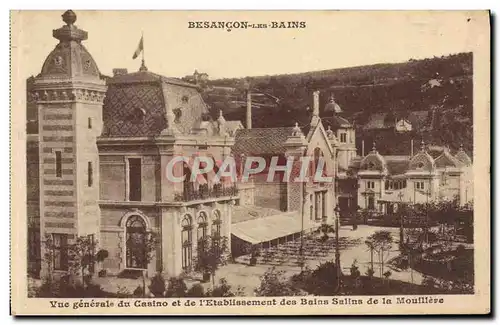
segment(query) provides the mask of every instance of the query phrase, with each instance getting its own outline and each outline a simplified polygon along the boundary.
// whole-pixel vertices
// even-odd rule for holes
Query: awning
[[[262,218],[254,219],[234,224],[231,227],[232,235],[252,244],[256,244],[266,242],[302,231],[302,224],[299,216],[295,213],[282,213],[284,214],[274,215]]]
[[[392,191],[394,192],[387,193],[381,197],[378,201],[381,202],[394,202],[392,203],[407,202],[408,200],[408,198],[406,194],[405,196],[405,191]]]
[[[378,200],[379,202],[404,203],[419,203],[426,202],[431,200],[426,193],[419,190],[410,191],[405,190],[401,191],[393,191],[384,195]],[[400,193],[404,193],[402,197],[400,197]]]

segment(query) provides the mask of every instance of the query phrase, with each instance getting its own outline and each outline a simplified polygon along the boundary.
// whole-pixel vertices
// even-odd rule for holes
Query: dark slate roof
[[[385,161],[386,165],[389,175],[399,175],[404,174],[408,169],[410,156],[382,156]],[[349,173],[356,174],[359,170],[363,157],[358,156],[353,158],[350,162],[348,169]]]
[[[167,77],[148,71],[139,71],[125,74],[117,75],[107,80],[107,84],[114,84],[135,83],[158,82],[162,82],[170,84],[177,85],[185,87],[198,88],[196,85],[183,81],[179,79]]]
[[[471,165],[472,163],[472,161],[470,157],[465,151],[461,150],[459,150],[455,156],[455,158],[463,164],[467,166]]]
[[[109,137],[152,137],[157,136],[167,127],[166,114],[166,107],[181,110],[182,115],[180,121],[175,124],[182,133],[187,133],[193,127],[201,122],[202,114],[208,111],[199,93],[197,86],[174,78],[165,77],[149,71],[140,71],[126,74],[120,74],[105,79],[108,87],[103,107],[103,119],[104,125],[102,136]]]
[[[440,168],[449,167],[459,167],[463,165],[461,161],[452,156],[449,150],[445,150],[440,156],[436,158],[435,163],[436,163],[436,167]]]
[[[114,83],[108,84],[108,88],[104,102],[103,113],[103,118],[104,126],[102,135],[109,137],[126,137],[135,136],[142,137],[159,135],[163,129],[167,128],[167,123],[164,109],[165,105],[161,86],[159,82],[152,83],[148,82],[147,83],[125,84]]]
[[[284,145],[288,137],[292,135],[293,131],[293,127],[280,127],[276,128],[266,128],[244,129],[237,130],[235,138],[235,144],[233,147],[233,153],[237,154],[252,155],[283,154],[284,154],[286,150]]]
[[[408,170],[410,157],[408,156],[384,156],[385,161],[386,159],[386,164],[388,172],[391,175],[398,175],[403,174]]]
[[[338,115],[334,114],[331,118],[327,118],[327,120],[332,128],[332,129],[347,128],[351,128],[352,126],[352,124],[346,119]]]

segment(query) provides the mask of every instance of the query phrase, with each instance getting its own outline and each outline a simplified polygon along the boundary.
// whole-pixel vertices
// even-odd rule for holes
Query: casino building
[[[101,248],[110,252],[102,267],[112,274],[135,270],[162,271],[170,276],[191,270],[199,239],[210,234],[213,238],[230,237],[232,207],[238,198],[238,188],[227,178],[215,183],[213,172],[197,178],[196,182],[172,183],[163,175],[167,165],[175,156],[205,155],[219,161],[230,155],[234,140],[225,130],[225,120],[222,114],[215,120],[208,116],[208,109],[195,85],[156,74],[148,70],[143,60],[139,71],[129,73],[122,69],[115,69],[112,77],[101,75],[97,64],[83,44],[88,33],[74,25],[78,17],[70,10],[61,15],[65,25],[53,31],[53,36],[58,42],[43,64],[39,75],[28,79],[27,130],[27,155],[29,272],[38,274],[46,272],[47,264],[42,262],[47,238],[52,239],[53,272],[68,270],[68,263],[64,247],[80,236],[87,236]],[[144,242],[150,232],[158,233],[160,239],[151,262],[147,263],[145,251],[137,248],[139,243]],[[190,175],[190,164],[176,164],[174,169],[181,174]]]

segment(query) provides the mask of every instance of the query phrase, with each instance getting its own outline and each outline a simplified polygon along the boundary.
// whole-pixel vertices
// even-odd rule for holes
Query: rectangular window
[[[53,266],[55,270],[62,270],[66,271],[68,269],[67,246],[68,242],[67,241],[68,234],[52,234],[53,242]]]
[[[55,154],[55,161],[56,177],[62,177],[62,164],[61,151],[56,151]]]
[[[93,173],[92,162],[88,162],[88,187],[92,187],[93,183]]]
[[[88,119],[88,129],[92,129],[92,119],[90,116]]]
[[[141,174],[142,170],[141,162],[141,158],[128,158],[129,168],[129,201],[140,201],[142,196],[141,195],[141,190],[142,184],[141,180],[142,176]]]
[[[340,136],[340,141],[344,143],[347,142],[346,137],[346,133],[341,133]]]
[[[373,196],[369,196],[368,199],[368,209],[372,210],[375,209],[375,200]]]
[[[420,189],[424,190],[424,182],[420,182]]]
[[[374,189],[375,187],[375,183],[372,181],[368,181],[367,184],[367,188],[370,189]]]

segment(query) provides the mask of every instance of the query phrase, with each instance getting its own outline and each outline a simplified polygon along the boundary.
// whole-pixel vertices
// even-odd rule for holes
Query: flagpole
[[[142,65],[145,66],[144,51],[145,53],[144,42],[144,35],[142,30],[141,33],[142,45]]]

